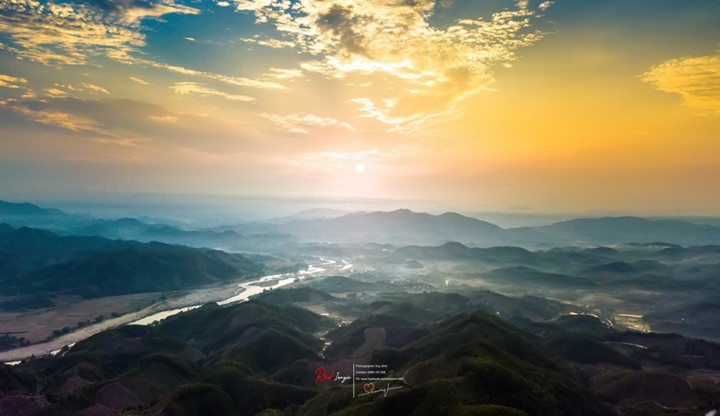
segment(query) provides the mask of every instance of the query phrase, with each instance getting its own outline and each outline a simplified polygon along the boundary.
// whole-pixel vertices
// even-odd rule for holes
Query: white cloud
[[[260,113],[259,115],[274,124],[281,129],[287,132],[301,134],[309,134],[309,128],[316,127],[336,127],[352,131],[357,130],[351,125],[333,118],[319,116],[312,114],[294,114],[282,115],[271,113]]]
[[[342,71],[385,72],[405,78],[420,78],[432,75],[440,81],[452,76],[453,69],[464,68],[486,72],[489,65],[515,58],[514,49],[534,43],[540,35],[533,31],[524,31],[530,27],[529,18],[535,14],[521,3],[519,10],[494,13],[490,20],[464,19],[447,28],[432,27],[429,23],[435,1],[421,0],[411,2],[399,0],[391,1],[369,0],[358,1],[340,0],[333,1],[307,0],[294,3],[265,0],[235,0],[236,9],[240,11],[252,11],[259,22],[269,21],[297,47],[306,52],[326,57],[331,65]]]
[[[295,46],[295,42],[276,39],[270,38],[262,38],[258,35],[252,37],[247,37],[241,38],[238,40],[246,43],[253,44],[268,47],[274,49],[290,48]]]
[[[264,74],[261,76],[265,79],[289,80],[301,78],[305,75],[301,69],[270,68],[268,73]]]
[[[111,94],[106,89],[96,85],[88,83],[83,83],[83,86],[88,89],[105,94]]]
[[[132,77],[132,75],[129,79],[139,84],[143,85],[147,85],[149,84],[148,82],[136,77]]]
[[[0,46],[21,58],[35,61],[48,65],[79,65],[87,63],[90,57],[104,56],[121,61],[128,61],[130,53],[145,45],[145,36],[137,29],[141,20],[151,17],[155,18],[171,13],[198,14],[199,10],[186,6],[176,4],[171,0],[139,6],[108,8],[94,7],[93,2],[77,3],[56,3],[52,1],[44,3],[34,0],[14,0],[0,2],[0,33],[8,34],[9,42]]]
[[[234,0],[236,11],[253,13],[257,22],[272,24],[281,34],[284,47],[291,42],[294,49],[316,57],[300,63],[301,69],[336,79],[343,79],[353,76],[357,85],[364,82],[357,77],[367,77],[366,82],[377,76],[396,78],[397,82],[383,82],[384,90],[374,90],[375,100],[387,98],[400,87],[416,92],[400,99],[392,114],[365,106],[364,116],[374,115],[381,123],[392,121],[397,127],[396,131],[414,131],[424,124],[451,117],[459,110],[458,102],[478,92],[488,91],[494,82],[493,71],[495,67],[509,64],[517,58],[516,52],[519,48],[530,46],[544,35],[531,27],[531,20],[537,16],[537,10],[545,10],[552,4],[545,0],[534,10],[527,1],[517,1],[515,9],[495,12],[488,18],[461,19],[447,26],[439,27],[431,25],[431,18],[436,8],[435,0],[301,0],[296,2],[265,0]],[[421,101],[433,103],[434,112],[420,111]],[[258,42],[257,38],[251,38],[250,42]]]
[[[448,104],[444,100],[441,104],[440,108],[425,110],[419,108],[412,111],[396,111],[395,108],[400,100],[384,99],[378,100],[383,104],[379,104],[370,98],[354,98],[349,101],[359,104],[359,108],[361,113],[360,117],[367,118],[371,118],[389,126],[387,132],[393,133],[408,134],[415,133],[424,129],[431,125],[452,120],[458,117],[460,112],[457,105],[464,97],[461,96]]]
[[[145,4],[141,6],[130,2],[97,2],[105,7],[93,7],[93,2],[77,3],[56,3],[52,1],[44,4],[34,0],[0,1],[0,33],[7,34],[10,42],[0,43],[0,47],[15,54],[20,58],[36,61],[46,65],[80,65],[87,64],[101,55],[128,65],[145,65],[199,78],[210,79],[237,86],[275,90],[286,89],[282,84],[269,80],[260,80],[193,70],[185,67],[153,61],[139,57],[138,53],[145,44],[145,37],[139,27],[143,19],[160,17],[169,13],[197,14],[200,10],[183,5],[175,4],[173,0],[162,0]],[[133,81],[144,85],[144,81],[131,77]]]
[[[414,115],[406,117],[391,117],[389,113],[394,105],[390,104],[385,100],[382,105],[377,105],[372,98],[354,98],[349,101],[359,104],[362,113],[362,117],[373,118],[383,123],[393,125],[401,125],[412,121],[418,117],[418,115]]]
[[[137,60],[136,62],[163,69],[180,74],[192,76],[209,79],[237,86],[273,90],[281,90],[286,89],[286,87],[276,82],[251,79],[250,78],[229,76],[213,73],[203,71],[199,71],[179,66],[145,60]]]
[[[207,87],[203,84],[192,82],[180,82],[173,84],[172,89],[176,94],[185,95],[194,94],[207,97],[208,96],[218,96],[230,100],[247,102],[256,100],[254,98],[249,96],[232,94],[227,93]]]
[[[121,12],[121,20],[128,24],[135,24],[144,19],[149,18],[155,18],[170,14],[189,14],[193,15],[201,13],[198,9],[180,4],[175,4],[173,0],[165,0],[165,1],[152,4],[148,7],[147,4],[128,7]]]

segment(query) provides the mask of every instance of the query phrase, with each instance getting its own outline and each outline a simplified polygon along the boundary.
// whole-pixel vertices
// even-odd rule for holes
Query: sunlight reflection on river
[[[122,321],[123,317],[115,318],[119,323],[114,325],[107,320],[100,324],[87,326],[82,329],[82,337],[75,331],[62,337],[46,342],[30,345],[13,350],[3,351],[0,355],[0,362],[9,365],[17,365],[24,359],[31,356],[40,356],[50,354],[58,354],[66,347],[72,347],[75,343],[104,330],[123,325],[148,325],[177,314],[201,307],[202,303],[154,313],[134,321]],[[325,272],[335,270],[346,270],[354,266],[344,260],[339,265],[337,261],[320,258],[322,262],[317,266],[310,265],[307,270],[302,270],[296,273],[281,274],[265,276],[256,280],[239,284],[243,291],[229,298],[216,302],[221,305],[247,301],[251,297],[268,290],[276,289],[304,279],[314,277]],[[262,286],[272,281],[276,281],[272,286]]]
[[[307,270],[301,270],[296,274],[290,273],[265,276],[257,280],[242,283],[238,285],[244,289],[241,293],[227,299],[216,302],[220,306],[232,303],[247,301],[251,297],[268,290],[276,289],[290,284],[296,281],[301,281],[308,277],[324,272],[325,268],[310,265]],[[132,325],[148,325],[179,313],[198,308],[203,305],[194,305],[191,306],[164,311],[148,316],[130,323]],[[279,280],[274,285],[266,287],[256,285],[259,283],[265,283],[274,280]],[[321,259],[325,262],[321,265],[335,265],[337,261]],[[343,269],[348,266],[352,267],[352,265],[344,261]]]

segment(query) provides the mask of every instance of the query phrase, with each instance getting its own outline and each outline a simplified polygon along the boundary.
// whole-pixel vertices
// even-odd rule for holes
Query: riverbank
[[[105,330],[126,324],[147,325],[179,313],[213,302],[223,305],[244,301],[266,290],[270,290],[289,285],[313,277],[340,270],[345,270],[348,264],[345,260],[340,264],[332,260],[321,259],[322,263],[316,266],[312,265],[306,270],[302,270],[297,273],[280,274],[267,276],[251,281],[235,281],[221,286],[217,285],[196,289],[182,296],[165,300],[138,311],[128,313],[124,315],[89,324],[54,339],[6,351],[0,352],[0,362],[13,364],[30,357],[50,354]],[[19,325],[15,324],[14,330],[24,330]],[[142,294],[152,296],[157,294]]]
[[[238,280],[224,285],[199,288],[176,298],[169,298],[164,301],[155,303],[139,310],[126,313],[120,316],[107,318],[99,322],[92,322],[82,327],[78,327],[65,334],[47,341],[43,341],[15,349],[0,352],[0,362],[13,362],[34,356],[46,355],[67,345],[75,343],[105,330],[137,321],[164,311],[216,302],[239,294],[244,290]],[[163,293],[151,293],[104,298],[85,302],[59,310],[48,311],[38,314],[27,314],[14,321],[8,321],[0,322],[0,331],[26,331],[30,328],[37,332],[50,334],[67,326],[68,316],[64,315],[63,319],[57,318],[65,313],[70,315],[70,319],[74,322],[84,318],[71,311],[85,310],[85,316],[97,316],[109,313],[107,306],[124,302],[129,303],[136,303],[140,300],[154,299],[160,297]]]

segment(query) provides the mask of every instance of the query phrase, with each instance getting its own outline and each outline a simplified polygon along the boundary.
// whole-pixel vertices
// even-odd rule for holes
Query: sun
[[[365,165],[362,163],[356,163],[355,168],[356,172],[361,173],[365,171]]]

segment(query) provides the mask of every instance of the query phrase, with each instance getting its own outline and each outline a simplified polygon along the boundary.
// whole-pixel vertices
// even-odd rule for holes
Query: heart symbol
[[[364,388],[365,392],[369,394],[373,392],[374,390],[374,383],[366,383],[363,388]]]

